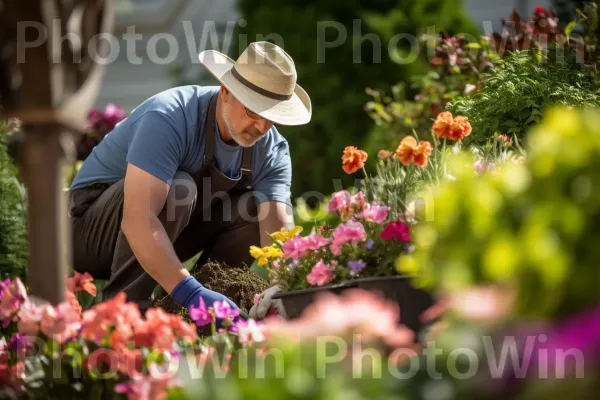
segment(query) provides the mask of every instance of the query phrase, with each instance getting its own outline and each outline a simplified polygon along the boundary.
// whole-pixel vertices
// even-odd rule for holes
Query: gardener
[[[273,125],[304,125],[311,120],[311,104],[308,95],[297,83],[294,62],[282,48],[267,42],[257,42],[249,45],[236,62],[217,51],[205,51],[199,54],[200,61],[220,82],[220,87],[185,86],[162,92],[145,101],[100,142],[83,164],[70,189],[70,215],[72,222],[74,265],[77,270],[108,281],[103,291],[104,298],[110,298],[122,291],[144,311],[150,306],[152,293],[158,283],[179,304],[185,307],[199,304],[201,298],[207,306],[222,300],[237,308],[225,295],[204,288],[181,263],[202,251],[198,266],[210,260],[236,267],[251,263],[250,245],[270,245],[269,232],[293,226],[290,198],[291,166],[288,144]]]

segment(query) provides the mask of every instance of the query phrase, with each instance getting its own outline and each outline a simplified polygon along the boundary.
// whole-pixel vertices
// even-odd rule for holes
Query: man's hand
[[[225,296],[217,292],[208,289],[204,287],[192,276],[188,276],[180,282],[170,294],[173,300],[177,303],[186,308],[190,308],[190,305],[199,306],[201,298],[206,306],[207,307],[212,307],[216,301],[225,301],[234,309],[239,310],[239,307],[232,301]]]
[[[281,299],[273,299],[272,296],[281,291],[278,286],[274,286],[264,291],[260,296],[259,302],[252,307],[249,313],[250,318],[257,319],[263,319],[271,308],[276,309],[283,318],[287,318]]]

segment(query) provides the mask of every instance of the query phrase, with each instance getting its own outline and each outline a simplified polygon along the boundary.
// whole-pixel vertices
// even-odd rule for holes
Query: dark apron
[[[252,147],[247,147],[243,149],[241,169],[237,179],[230,178],[224,174],[217,168],[214,153],[215,130],[216,116],[216,105],[219,94],[215,94],[211,99],[205,122],[204,130],[205,134],[205,148],[203,165],[193,176],[195,182],[197,187],[198,197],[193,215],[203,212],[217,200],[221,198],[232,189],[249,190],[252,188],[250,179],[252,156],[253,151]],[[197,135],[199,135],[201,126],[199,123]],[[210,190],[207,190],[207,185]]]

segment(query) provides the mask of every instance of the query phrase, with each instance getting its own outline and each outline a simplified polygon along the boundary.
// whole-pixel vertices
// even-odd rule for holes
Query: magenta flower
[[[191,304],[189,308],[189,314],[191,319],[195,322],[198,327],[201,327],[209,324],[213,322],[213,318],[206,307],[204,302],[202,298],[200,298],[200,303],[197,307]]]
[[[7,346],[10,350],[14,351],[16,354],[20,355],[24,355],[26,351],[28,343],[27,339],[20,333],[16,333],[15,335],[11,337],[8,345]]]
[[[387,241],[397,239],[401,241],[406,242],[410,241],[410,232],[411,226],[401,221],[393,221],[388,224],[381,233],[380,236],[382,239]]]
[[[105,108],[103,113],[103,117],[110,130],[114,128],[117,123],[124,119],[127,115],[123,109],[113,104],[108,104]]]
[[[322,286],[325,285],[335,278],[335,275],[330,266],[324,263],[323,260],[319,260],[313,267],[311,271],[307,276],[307,281],[312,285]]]
[[[360,213],[356,214],[356,218],[363,219],[380,224],[384,223],[387,218],[389,213],[390,207],[383,205],[384,204],[371,203]]]
[[[216,301],[214,304],[214,309],[216,318],[222,319],[227,318],[233,318],[239,316],[240,313],[239,310],[231,308],[231,306],[224,300],[222,301]]]
[[[4,291],[6,287],[8,287],[11,281],[8,278],[1,282],[0,283],[0,300],[2,300],[3,294]]]

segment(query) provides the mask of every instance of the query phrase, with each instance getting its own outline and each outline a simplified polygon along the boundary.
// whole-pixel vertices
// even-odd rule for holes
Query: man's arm
[[[258,213],[260,236],[260,242],[262,247],[268,246],[272,243],[272,239],[269,234],[279,230],[283,227],[290,229],[294,228],[293,208],[286,203],[274,201],[267,201],[258,205]]]
[[[128,164],[124,185],[124,196],[123,217],[121,227],[137,259],[150,276],[155,280],[169,293],[189,274],[176,255],[173,246],[158,217],[165,204],[169,190],[169,185],[156,177],[132,164]]]

